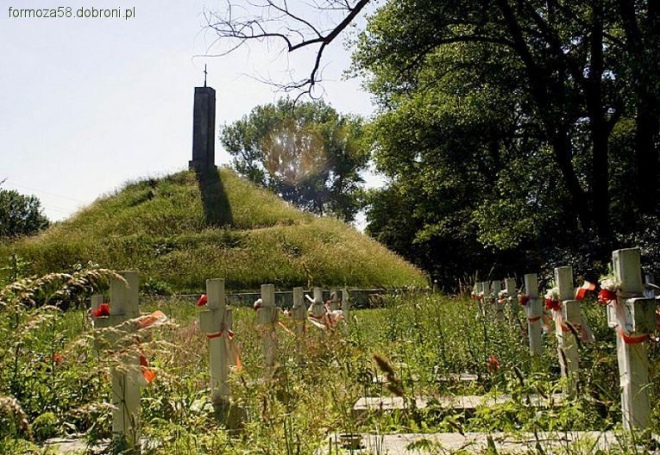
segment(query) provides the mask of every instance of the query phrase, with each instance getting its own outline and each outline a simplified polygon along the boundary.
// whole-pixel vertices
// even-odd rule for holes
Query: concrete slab
[[[451,373],[443,375],[437,375],[437,382],[475,382],[479,380],[479,375],[475,374],[467,373],[461,373],[459,374],[455,373]]]
[[[90,446],[85,439],[81,438],[53,438],[48,440],[43,444],[41,453],[47,455],[67,455],[98,454],[107,453],[110,445],[110,440],[101,440],[98,444]],[[140,442],[142,452],[158,448],[161,444],[158,441],[142,438]]]
[[[466,433],[462,435],[457,433],[379,435],[371,434],[361,434],[361,442],[358,448],[342,448],[340,437],[336,434],[330,435],[317,451],[315,455],[342,455],[346,454],[383,455],[463,454],[488,453],[489,446],[501,454],[539,453],[538,447],[542,448],[544,454],[592,454],[599,450],[606,451],[611,448],[618,448],[622,453],[626,453],[626,447],[634,449],[619,436],[612,432],[588,431],[590,432],[553,432],[508,434],[504,433]],[[642,453],[657,453],[642,449]],[[355,444],[355,437],[350,440]]]
[[[425,409],[431,403],[444,409],[453,409],[457,411],[471,411],[480,406],[490,406],[504,403],[513,399],[511,395],[504,394],[497,396],[444,396],[432,398],[426,397],[418,397],[414,398],[415,407],[418,409]],[[373,412],[378,413],[397,410],[402,410],[410,407],[411,402],[406,400],[402,397],[363,397],[358,400],[353,408],[353,415],[357,417],[361,416],[368,412]],[[534,407],[551,407],[562,402],[564,399],[563,395],[555,394],[546,398],[539,395],[531,395],[528,402],[526,396],[522,401]]]

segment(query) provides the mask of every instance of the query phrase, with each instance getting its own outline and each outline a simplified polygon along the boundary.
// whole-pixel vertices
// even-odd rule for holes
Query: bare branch
[[[286,52],[290,53],[304,48],[315,49],[315,55],[311,64],[312,68],[306,77],[282,84],[270,81],[270,84],[288,92],[294,91],[313,96],[312,91],[321,80],[321,66],[325,50],[360,14],[371,0],[324,0],[296,1],[296,8],[286,0],[267,0],[241,1],[240,5],[228,0],[224,13],[205,11],[206,26],[216,32],[217,36],[211,47],[226,47],[216,52],[209,52],[206,56],[224,56],[252,42],[261,43],[272,42],[279,43]]]

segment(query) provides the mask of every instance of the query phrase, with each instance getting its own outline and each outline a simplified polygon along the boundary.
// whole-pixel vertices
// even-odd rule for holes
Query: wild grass
[[[38,236],[0,245],[0,268],[13,256],[22,258],[27,264],[23,273],[39,275],[59,270],[69,270],[73,264],[90,262],[117,270],[138,270],[142,282],[150,282],[154,291],[183,293],[202,291],[206,279],[212,277],[225,278],[228,288],[235,290],[257,289],[263,282],[270,282],[283,289],[299,286],[330,286],[377,287],[427,286],[426,280],[420,271],[376,242],[336,219],[314,216],[299,211],[267,191],[257,188],[228,169],[220,169],[211,197],[192,172],[183,172],[159,179],[152,178],[128,184],[113,194],[103,197],[68,220],[57,224]],[[218,207],[226,208],[232,225],[215,225],[208,219],[222,216],[217,213]]]
[[[603,307],[594,302],[585,302],[584,312],[599,341],[580,347],[580,392],[577,398],[552,408],[533,408],[525,404],[530,394],[548,395],[561,390],[555,336],[545,336],[542,357],[532,360],[517,320],[525,320],[513,307],[504,320],[498,320],[489,307],[484,318],[477,302],[438,295],[405,293],[389,296],[385,308],[352,311],[348,326],[329,333],[310,327],[301,339],[277,327],[279,345],[276,368],[266,374],[255,311],[243,307],[234,309],[234,331],[244,369],[230,373],[232,402],[242,410],[241,426],[233,429],[213,414],[208,392],[209,373],[207,340],[199,329],[194,299],[155,299],[142,304],[142,313],[159,309],[169,315],[169,322],[154,329],[151,340],[141,346],[157,373],[157,379],[142,390],[142,431],[151,444],[145,454],[311,454],[325,442],[329,433],[480,432],[555,432],[618,429],[621,421],[614,332],[607,327]],[[110,436],[109,371],[113,364],[103,352],[95,352],[92,334],[85,311],[22,307],[14,302],[0,309],[0,334],[4,342],[0,347],[0,453],[15,453],[16,447],[32,447],[48,437],[76,434],[93,442]],[[512,395],[513,401],[467,413],[442,407],[435,399],[466,394]],[[361,396],[402,395],[409,407],[393,413],[372,412],[357,417],[351,410]],[[477,373],[480,380],[470,384],[437,380],[439,375],[463,372]],[[649,344],[652,383],[657,383],[660,357],[656,343]],[[644,453],[622,439],[622,446],[613,448],[611,453]],[[658,433],[659,402],[653,394],[653,431]],[[422,396],[432,399],[426,409],[414,408],[412,398]],[[592,453],[587,449],[569,445],[563,451],[546,453]],[[31,330],[15,330],[29,325]]]

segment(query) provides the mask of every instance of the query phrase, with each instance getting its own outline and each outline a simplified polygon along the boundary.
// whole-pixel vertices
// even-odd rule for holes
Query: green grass
[[[152,288],[174,292],[201,292],[207,278],[225,278],[229,290],[255,289],[267,281],[282,289],[300,286],[398,287],[428,285],[420,271],[376,242],[336,219],[315,216],[299,211],[269,192],[257,188],[228,169],[220,169],[218,174],[199,180],[193,172],[184,172],[161,178],[152,178],[128,184],[113,194],[103,197],[68,220],[57,224],[40,235],[0,246],[0,261],[15,254],[29,263],[23,273],[43,274],[59,270],[69,270],[73,264],[91,262],[107,268],[139,271],[142,282],[149,282]]]
[[[385,308],[353,311],[346,331],[327,333],[311,327],[300,339],[277,327],[278,353],[275,371],[264,372],[261,340],[254,311],[245,307],[234,309],[234,332],[244,369],[230,374],[231,400],[244,411],[241,431],[231,431],[209,411],[208,343],[197,322],[199,311],[192,298],[154,299],[142,304],[142,313],[159,309],[169,316],[169,322],[142,335],[140,348],[156,370],[159,378],[142,390],[142,433],[157,445],[144,455],[194,454],[311,454],[325,441],[327,433],[488,432],[555,432],[619,428],[621,419],[614,331],[607,327],[604,308],[595,302],[584,302],[584,311],[598,342],[580,347],[581,393],[577,399],[551,409],[533,409],[524,404],[526,394],[551,393],[561,389],[555,335],[544,336],[542,357],[532,360],[517,322],[525,320],[520,314],[507,312],[506,320],[498,320],[490,307],[482,318],[478,302],[426,294],[407,293],[389,296]],[[118,360],[112,353],[95,351],[93,333],[83,310],[61,311],[19,305],[16,288],[0,298],[0,403],[0,454],[16,453],[18,443],[28,448],[48,437],[82,433],[92,442],[110,436],[109,373]],[[479,408],[473,415],[432,406],[424,410],[411,408],[397,412],[353,417],[350,409],[361,396],[391,395],[393,390],[404,397],[473,394],[512,394],[516,399],[507,404]],[[472,385],[437,383],[436,373],[478,372],[480,380]],[[401,379],[395,388],[371,379],[385,373],[374,359],[378,354]],[[651,382],[658,384],[660,359],[657,343],[649,343]],[[653,431],[657,434],[660,408],[656,394],[652,395]],[[6,397],[16,399],[24,416],[24,425],[7,404]],[[547,453],[585,454],[593,452],[577,446]],[[610,453],[644,453],[627,444]],[[500,360],[497,371],[487,370],[490,355]],[[290,319],[282,322],[291,328]]]

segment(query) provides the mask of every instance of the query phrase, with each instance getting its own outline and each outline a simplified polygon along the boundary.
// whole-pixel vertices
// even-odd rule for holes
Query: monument
[[[206,80],[206,66],[204,72],[205,78],[203,87],[195,87],[193,118],[193,146],[192,159],[189,163],[189,169],[199,171],[215,167],[215,121],[216,93],[213,88],[207,87]]]

